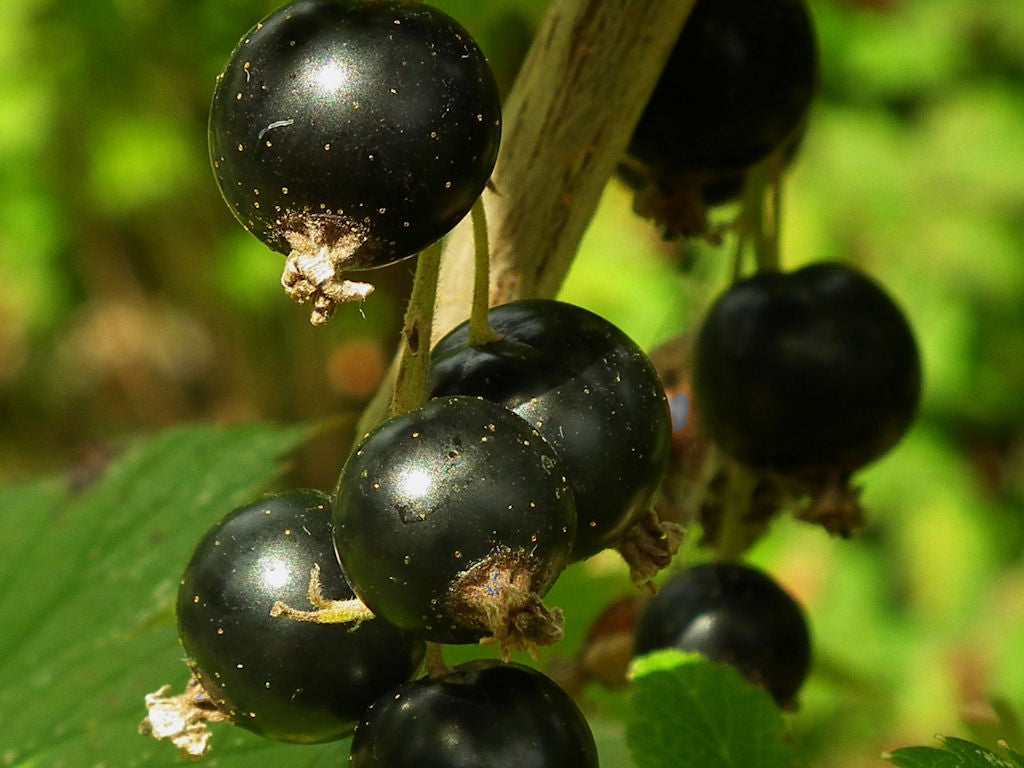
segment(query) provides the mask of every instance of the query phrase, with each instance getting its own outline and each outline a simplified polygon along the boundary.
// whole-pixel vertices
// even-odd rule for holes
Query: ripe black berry
[[[695,347],[694,377],[695,395],[703,423],[711,436],[729,455],[752,466],[809,479],[855,470],[882,455],[899,441],[914,419],[920,391],[920,365],[917,344],[902,312],[876,283],[850,267],[835,263],[818,263],[789,274],[761,273],[735,284],[713,304],[702,324]]]
[[[818,57],[815,33],[806,0],[697,0],[631,138],[626,159],[620,165],[619,176],[636,190],[634,210],[664,227],[666,237],[708,235],[707,208],[738,198],[746,186],[762,177],[751,174],[755,164],[772,157],[766,178],[776,178],[798,147],[818,80]]]
[[[336,279],[336,269],[370,269],[413,255],[448,232],[469,210],[491,174],[500,137],[500,105],[494,77],[481,51],[467,32],[443,12],[414,0],[299,0],[280,9],[252,28],[237,45],[216,85],[209,121],[210,153],[219,187],[232,212],[245,228],[273,249],[289,255],[283,281],[296,301],[314,300],[314,322],[324,322],[336,302],[365,296],[371,287]]]
[[[296,605],[306,604],[311,568],[318,564],[324,591],[330,595],[352,596],[339,567],[333,546],[329,497],[315,491],[303,490],[267,497],[236,509],[210,530],[199,543],[181,580],[177,604],[178,627],[190,667],[215,705],[236,724],[269,738],[297,742],[318,742],[340,738],[350,732],[365,708],[382,692],[410,678],[423,655],[423,643],[383,621],[373,620],[352,631],[347,626],[314,624],[270,617],[271,606],[280,599]]]
[[[560,460],[538,432],[504,407],[475,397],[454,397],[434,399],[422,407],[387,421],[366,437],[348,459],[339,478],[335,504],[335,538],[342,565],[357,595],[373,612],[434,642],[467,643],[491,635],[515,648],[520,630],[537,643],[554,642],[558,637],[532,637],[544,633],[547,619],[540,602],[567,562],[576,528],[576,512]],[[536,614],[538,627],[527,626]]]
[[[737,667],[750,680],[764,686],[780,705],[789,705],[806,678],[810,665],[810,637],[802,609],[787,592],[765,573],[747,566],[724,563],[712,563],[689,568],[669,580],[643,611],[637,625],[634,656],[665,648],[676,648],[703,654],[711,659]]]
[[[697,0],[631,139],[629,153],[667,178],[694,171],[733,171],[747,168],[793,140],[805,119],[818,82],[818,60],[816,36],[805,0]]]
[[[424,678],[403,686],[374,703],[356,729],[350,759],[354,768],[398,768],[406,766],[430,766],[434,768],[457,768],[511,766],[518,768],[598,768],[598,758],[593,736],[583,716],[570,697],[550,679],[530,667],[477,660],[457,667],[439,679]]]
[[[450,332],[433,351],[430,384],[433,396],[459,394],[481,396],[507,406],[537,429],[557,452],[565,467],[577,506],[578,526],[572,557],[578,561],[614,544],[646,511],[666,469],[671,431],[669,410],[659,377],[643,351],[618,328],[595,314],[570,304],[548,300],[523,300],[490,309],[489,324],[503,338],[481,346],[468,345],[468,322]]]

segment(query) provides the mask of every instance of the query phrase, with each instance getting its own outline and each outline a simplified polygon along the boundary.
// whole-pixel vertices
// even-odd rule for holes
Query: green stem
[[[471,209],[474,243],[474,283],[468,339],[469,346],[481,346],[498,341],[502,337],[490,327],[488,318],[490,287],[489,282],[490,262],[488,229],[486,215],[481,195],[475,202]]]
[[[772,260],[776,270],[781,269],[780,245],[782,222],[782,184],[785,161],[782,153],[778,153],[771,158],[770,173],[767,193],[771,219],[771,241],[773,249]]]
[[[731,279],[734,284],[743,278],[743,264],[748,238],[746,224],[743,218],[746,212],[746,205],[740,216],[740,225],[737,231],[736,244],[733,259],[733,265]]]
[[[738,560],[748,546],[744,523],[752,503],[753,493],[758,479],[756,473],[738,462],[732,461],[727,466],[726,488],[722,513],[720,520],[717,541],[718,559],[723,562],[732,562]]]
[[[280,601],[274,603],[270,612],[271,617],[314,623],[327,624],[352,623],[356,626],[363,621],[374,619],[374,614],[360,599],[336,600],[324,597],[319,564],[315,564],[311,569],[307,592],[308,599],[313,608],[312,610],[297,609]]]
[[[311,610],[299,610],[279,601],[275,602],[270,611],[271,617],[321,624],[358,623],[375,618],[374,614],[357,598],[346,600],[323,600],[321,605]]]
[[[395,416],[415,409],[426,401],[434,307],[442,246],[443,242],[439,241],[419,254],[412,290],[403,324],[397,372],[388,416]]]
[[[438,680],[444,678],[451,672],[451,668],[446,664],[443,654],[443,646],[437,643],[428,641],[426,644],[425,667],[428,677],[433,680]]]
[[[764,247],[765,251],[762,261],[765,266],[761,268],[777,271],[781,269],[780,252],[781,214],[781,190],[783,171],[786,164],[782,152],[776,152],[762,162],[764,174],[762,200],[762,216],[760,228],[765,242]]]
[[[734,281],[741,276],[741,261],[748,239],[752,240],[757,271],[778,271],[780,266],[778,234],[780,213],[780,197],[779,188],[781,172],[778,158],[773,155],[749,169],[744,188],[739,230],[739,239],[734,269]]]

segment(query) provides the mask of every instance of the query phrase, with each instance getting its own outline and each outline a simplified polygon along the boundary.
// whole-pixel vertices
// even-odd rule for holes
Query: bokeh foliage
[[[996,695],[1024,714],[1024,300],[1024,5],[1015,0],[811,0],[821,38],[823,79],[820,98],[786,190],[783,261],[789,267],[825,257],[854,261],[879,278],[905,307],[924,349],[926,388],[920,423],[897,451],[862,474],[871,525],[851,541],[838,541],[796,522],[781,520],[751,555],[776,574],[809,606],[818,648],[817,668],[792,724],[799,750],[815,766],[874,766],[882,750],[929,741],[935,732],[976,737],[987,743],[1022,735],[987,700]],[[0,483],[10,486],[32,475],[75,467],[75,479],[102,462],[112,441],[191,420],[292,422],[338,417],[339,431],[301,454],[291,480],[330,488],[347,448],[346,430],[390,358],[411,269],[407,262],[381,271],[377,294],[361,308],[344,308],[326,330],[314,330],[278,290],[280,259],[242,232],[219,199],[206,158],[205,115],[214,77],[242,31],[277,3],[212,0],[5,0],[0,41],[0,388]],[[656,229],[632,215],[627,191],[611,183],[563,295],[607,316],[649,348],[687,330],[726,278],[729,249],[662,242]],[[542,0],[436,0],[474,32],[507,88],[546,3]],[[592,614],[611,563],[600,557],[561,588],[564,595],[587,594]],[[0,551],[18,535],[0,508]],[[600,720],[616,707],[595,693],[591,704]],[[583,630],[577,622],[563,652],[571,653]]]

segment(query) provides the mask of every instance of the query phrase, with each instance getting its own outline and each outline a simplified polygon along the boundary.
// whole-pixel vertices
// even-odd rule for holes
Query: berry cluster
[[[566,565],[617,544],[644,524],[667,462],[670,418],[664,391],[650,361],[626,335],[605,320],[579,307],[551,300],[523,300],[496,307],[487,314],[498,339],[478,344],[470,343],[468,321],[441,340],[432,353],[428,403],[384,422],[364,438],[344,465],[335,493],[335,535],[339,557],[357,595],[375,613],[436,643],[462,643],[495,638],[505,651],[552,643],[561,636],[560,617],[539,602]],[[636,571],[646,573],[643,563],[633,562]]]
[[[597,766],[596,748],[585,719],[564,689],[534,669],[509,662],[512,652],[552,644],[562,637],[562,614],[542,601],[568,564],[617,548],[642,586],[673,560],[682,528],[665,514],[663,480],[675,472],[673,426],[664,383],[648,357],[618,328],[584,308],[536,297],[490,308],[475,301],[472,318],[446,335],[427,355],[402,357],[392,409],[350,452],[331,495],[305,489],[264,497],[232,511],[201,539],[181,580],[177,609],[179,631],[193,679],[182,696],[151,695],[147,728],[193,757],[207,752],[210,721],[225,720],[269,738],[300,743],[331,741],[354,733],[350,760],[359,767],[429,765]],[[313,302],[313,323],[325,322],[338,302],[367,296],[369,286],[340,278],[340,270],[370,269],[416,253],[445,234],[473,207],[493,168],[502,121],[493,76],[470,35],[446,15],[415,0],[298,0],[264,19],[241,40],[216,85],[210,117],[210,152],[220,192],[243,227],[288,257],[282,282],[295,300]],[[810,494],[845,486],[850,474],[891,449],[913,420],[920,389],[919,355],[906,319],[878,285],[851,267],[829,262],[782,274],[768,237],[756,242],[759,274],[737,281],[710,307],[691,350],[693,409],[701,435],[732,462],[729,471],[705,477],[707,489],[749,475]],[[801,132],[818,74],[815,40],[804,0],[699,0],[635,133],[629,152],[657,187],[697,190],[702,205],[725,198],[737,184],[749,203],[765,191],[764,163],[786,159]],[[682,570],[627,625],[627,656],[677,646],[735,666],[784,706],[792,706],[810,666],[810,637],[802,609],[768,575],[737,563],[717,562]],[[446,667],[440,645],[496,643],[503,659]],[[716,523],[729,530],[749,511],[734,487]],[[420,260],[416,286],[436,284],[437,261]],[[719,539],[719,558],[736,559],[735,542]],[[780,510],[778,494],[768,493],[768,517]],[[413,680],[424,657],[428,676]],[[846,534],[849,517],[830,526]]]
[[[637,536],[646,542],[645,558],[628,549],[639,580],[670,559],[673,543],[650,517],[652,501],[667,465],[670,421],[664,390],[650,361],[624,333],[581,307],[533,299],[493,308],[484,319],[491,332],[477,340],[466,325],[453,330],[434,350],[421,403],[399,409],[364,436],[347,458],[332,496],[306,489],[264,497],[231,512],[201,539],[181,581],[176,616],[193,681],[182,696],[151,695],[147,728],[194,758],[208,750],[208,721],[226,720],[268,738],[299,743],[324,742],[356,733],[351,758],[354,765],[411,765],[435,754],[439,765],[492,764],[597,766],[595,744],[583,716],[565,692],[536,670],[507,662],[511,651],[554,643],[562,634],[562,614],[541,601],[567,565]],[[242,225],[267,245],[288,255],[283,282],[294,299],[313,302],[313,323],[324,323],[338,301],[365,296],[365,289],[339,277],[339,270],[370,268],[412,255],[448,231],[471,208],[493,166],[501,120],[492,75],[470,35],[437,10],[410,0],[300,0],[267,17],[244,36],[217,82],[210,117],[210,153],[220,191]],[[504,660],[447,668],[437,644],[496,642]],[[426,654],[428,677],[410,683]],[[499,738],[478,728],[484,722],[497,727]]]
[[[556,301],[532,300],[503,305],[489,312],[500,338],[474,346],[460,326],[436,346],[430,380],[435,395],[418,407],[385,420],[362,439],[345,462],[332,498],[315,491],[296,491],[258,500],[228,514],[199,544],[180,584],[178,626],[194,679],[185,696],[151,701],[154,707],[196,727],[170,735],[189,754],[203,754],[207,745],[206,721],[224,719],[272,739],[313,743],[347,736],[359,719],[351,760],[357,765],[406,765],[412,749],[445,755],[443,766],[471,757],[495,765],[539,740],[546,745],[527,766],[597,765],[593,740],[581,714],[567,694],[537,671],[513,664],[488,662],[454,668],[429,663],[430,677],[402,686],[415,672],[426,644],[498,642],[502,656],[558,641],[562,632],[562,616],[541,601],[567,564],[615,544],[646,517],[666,463],[670,416],[663,389],[649,360],[623,332],[586,310]],[[590,452],[603,456],[616,493],[594,496],[592,486],[608,481],[583,459]],[[503,739],[474,737],[477,723],[508,722]],[[465,735],[454,748],[433,726],[442,718]],[[563,335],[567,327],[585,341],[567,350]],[[576,487],[594,508],[578,513]]]

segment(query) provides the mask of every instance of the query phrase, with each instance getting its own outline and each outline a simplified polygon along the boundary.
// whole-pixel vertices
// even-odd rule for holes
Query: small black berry
[[[634,211],[661,224],[667,237],[702,235],[716,239],[707,222],[707,208],[737,199],[751,180],[755,165],[770,158],[773,164],[764,175],[773,179],[792,158],[801,141],[819,78],[817,40],[806,0],[697,0],[636,127],[618,175],[635,190]]]
[[[819,77],[816,34],[806,0],[697,0],[631,139],[629,153],[665,177],[674,177],[685,171],[739,171],[791,143],[799,133],[814,95]]]
[[[211,700],[233,723],[271,739],[296,742],[319,742],[341,738],[350,732],[366,707],[384,691],[412,677],[424,653],[424,644],[382,620],[368,621],[351,632],[348,626],[315,624],[270,617],[271,608],[278,600],[297,605],[306,604],[312,566],[318,565],[324,592],[342,598],[353,595],[343,577],[334,551],[329,497],[316,491],[304,490],[265,497],[236,509],[208,531],[197,546],[182,579],[178,593],[177,616],[180,638],[191,668]]]
[[[703,654],[713,660],[735,666],[751,680],[764,686],[780,705],[789,705],[804,682],[810,667],[810,637],[803,611],[793,598],[765,573],[747,566],[727,563],[711,563],[688,568],[669,580],[645,608],[637,624],[634,654],[639,655],[663,648],[676,648]]]
[[[701,326],[695,346],[694,379],[696,403],[707,432],[729,455],[752,466],[812,480],[853,471],[881,456],[898,442],[914,419],[920,393],[921,378],[919,352],[904,314],[878,284],[854,268],[836,263],[818,263],[790,273],[760,273],[733,285],[712,305]]]
[[[357,728],[352,744],[350,760],[354,768],[402,768],[422,765],[434,768],[495,768],[505,766],[520,768],[598,768],[597,750],[589,726],[575,703],[556,683],[534,669],[516,664],[502,664],[492,661],[476,661],[458,666],[438,679],[424,678],[405,685],[375,702]]]
[[[376,614],[435,643],[468,643],[492,635],[505,645],[507,633],[521,630],[538,610],[540,625],[547,621],[539,602],[567,563],[576,529],[576,512],[560,460],[540,434],[512,412],[494,403],[469,396],[432,399],[424,406],[383,423],[360,443],[342,469],[335,497],[335,538],[341,563],[357,595]],[[530,636],[539,644],[559,639]]]
[[[491,174],[499,142],[501,118],[497,85],[482,53],[467,31],[443,12],[414,0],[299,0],[269,15],[242,38],[217,81],[209,119],[210,154],[218,184],[232,212],[245,228],[273,249],[289,255],[283,280],[295,300],[314,302],[314,322],[324,322],[336,302],[367,295],[368,285],[336,280],[337,269],[368,269],[411,256],[448,232],[469,210]]]

